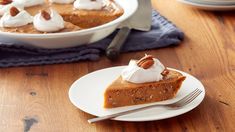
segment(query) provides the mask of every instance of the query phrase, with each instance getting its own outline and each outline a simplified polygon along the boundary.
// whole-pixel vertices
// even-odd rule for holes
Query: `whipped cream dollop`
[[[24,6],[21,4],[17,2],[14,1],[10,3],[5,5],[0,5],[0,16],[4,15],[4,13],[9,12],[10,8],[14,6],[15,7],[19,9],[24,9]]]
[[[151,67],[147,68],[149,69],[144,69],[138,66],[135,60],[132,60],[130,61],[128,66],[122,71],[121,75],[123,80],[125,80],[129,82],[136,83],[144,83],[157,81],[162,80],[163,76],[160,74],[164,71],[165,67],[158,59],[154,58],[153,57],[154,63]]]
[[[73,3],[75,1],[73,0],[48,0],[51,2],[49,3],[53,3],[66,4]]]
[[[34,26],[38,31],[47,32],[53,32],[58,31],[64,28],[64,21],[62,17],[54,10],[50,9],[50,18],[51,19],[47,20],[43,17],[42,12],[41,12],[34,16],[34,18],[33,22]]]
[[[3,15],[1,19],[0,20],[0,27],[18,27],[26,25],[33,22],[33,18],[29,13],[24,10],[20,11],[16,16],[11,16],[10,12],[9,11]]]
[[[25,7],[29,7],[33,6],[40,5],[44,4],[44,0],[14,0],[14,2],[17,2],[21,4]]]
[[[104,1],[102,0],[76,0],[74,3],[74,7],[75,9],[88,10],[98,10],[102,9],[102,8],[104,5]]]

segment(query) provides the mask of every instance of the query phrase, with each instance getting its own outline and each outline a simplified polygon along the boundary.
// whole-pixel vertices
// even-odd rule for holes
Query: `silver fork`
[[[92,123],[105,120],[113,118],[124,115],[132,113],[139,111],[140,111],[156,107],[157,106],[162,106],[170,108],[179,108],[184,106],[192,102],[195,98],[199,96],[202,92],[201,90],[197,88],[198,89],[196,89],[178,101],[174,102],[175,103],[165,104],[156,104],[148,106],[145,106],[138,108],[117,113],[105,116],[98,117],[94,118],[88,120],[89,123]]]

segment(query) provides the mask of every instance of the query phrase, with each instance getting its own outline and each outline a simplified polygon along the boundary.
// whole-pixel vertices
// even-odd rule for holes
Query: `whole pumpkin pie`
[[[174,98],[180,88],[182,83],[186,78],[180,73],[175,71],[169,70],[162,65],[159,60],[156,59],[149,55],[148,55],[138,61],[133,60],[129,62],[129,66],[123,70],[122,75],[109,85],[106,90],[104,94],[104,108],[113,108],[117,107],[134,105],[141,104],[150,103],[169,99]]]

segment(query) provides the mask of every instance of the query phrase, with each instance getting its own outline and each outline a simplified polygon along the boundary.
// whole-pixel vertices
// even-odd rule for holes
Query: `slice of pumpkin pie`
[[[170,70],[164,67],[161,62],[157,59],[150,55],[147,55],[138,61],[132,59],[129,64],[122,72],[121,76],[116,79],[113,83],[109,85],[104,94],[104,108],[110,108],[133,105],[149,103],[154,102],[161,101],[173,98],[177,93],[180,88],[182,83],[185,79],[185,76],[178,72]]]

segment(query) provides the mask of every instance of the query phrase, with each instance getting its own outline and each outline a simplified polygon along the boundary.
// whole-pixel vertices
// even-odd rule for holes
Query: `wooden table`
[[[185,32],[186,37],[184,41],[180,46],[140,52],[122,54],[120,58],[117,62],[111,62],[104,56],[99,62],[81,62],[69,64],[65,64],[12,68],[8,68],[0,69],[0,131],[9,132],[29,131],[36,132],[77,132],[81,131],[85,132],[90,131],[106,132],[131,131],[170,131],[196,131],[200,132],[217,131],[227,131],[225,132],[235,131],[235,73],[235,23],[234,12],[211,12],[196,10],[180,4],[173,0],[154,0],[153,5],[159,12],[174,23]],[[88,73],[100,69],[120,65],[124,65],[128,63],[129,59],[142,57],[144,53],[155,55],[167,66],[182,70],[195,76],[201,80],[206,89],[206,96],[204,101],[195,109],[183,115],[168,119],[158,121],[134,123],[130,122],[106,121],[94,124],[88,124],[87,119],[94,117],[81,111],[71,104],[68,97],[68,90],[70,86],[75,80]]]

